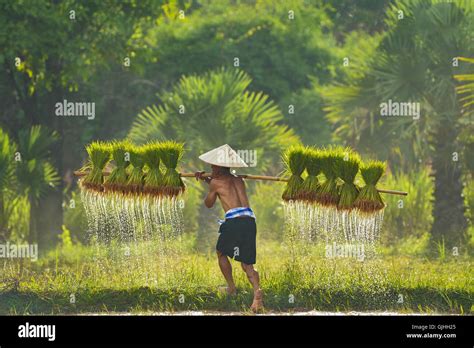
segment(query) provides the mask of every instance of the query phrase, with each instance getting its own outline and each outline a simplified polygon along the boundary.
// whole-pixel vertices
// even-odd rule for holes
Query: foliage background
[[[410,191],[399,209],[397,197],[388,197],[383,242],[387,244],[402,243],[410,238],[429,239],[432,246],[444,239],[466,251],[472,241],[473,191],[471,154],[473,126],[471,108],[459,106],[454,75],[472,72],[472,65],[462,60],[457,67],[451,65],[453,56],[474,56],[472,40],[473,10],[468,1],[407,0],[357,1],[320,0],[262,1],[198,0],[81,2],[72,0],[58,2],[40,1],[4,2],[0,3],[0,97],[3,107],[0,111],[0,125],[12,145],[35,144],[30,135],[33,126],[41,126],[41,139],[55,139],[31,158],[30,170],[21,174],[13,159],[14,151],[6,149],[1,165],[14,168],[14,175],[1,182],[1,234],[11,240],[37,240],[43,252],[56,245],[65,224],[75,243],[87,243],[85,223],[73,170],[82,166],[86,156],[83,145],[95,139],[131,138],[140,142],[153,138],[177,138],[185,141],[188,152],[183,165],[186,170],[201,169],[195,155],[222,142],[258,151],[259,163],[253,171],[276,176],[282,171],[278,150],[294,142],[319,145],[340,144],[353,146],[365,156],[388,160],[390,169],[382,185]],[[281,185],[249,182],[250,199],[259,217],[259,237],[280,241],[282,237]],[[189,181],[185,208],[187,233],[194,235],[196,247],[211,251],[215,238],[215,220],[221,213],[217,208],[207,212],[200,204],[205,187]],[[423,105],[422,121],[415,123],[408,119],[389,120],[378,117],[379,103],[389,98],[420,101]],[[54,103],[64,100],[95,102],[96,118],[90,121],[83,117],[68,118],[54,116]],[[184,99],[187,107],[186,119],[175,109]],[[203,109],[210,104],[212,109],[204,123],[201,118]],[[460,153],[460,161],[453,163],[450,156],[453,151]],[[404,22],[397,18],[399,9],[405,12]],[[237,83],[234,74],[237,70],[244,74]],[[238,86],[238,93],[230,93],[231,86]],[[288,19],[290,9],[296,15],[294,20]],[[239,58],[239,69],[234,66],[234,58]],[[124,66],[124,59],[129,58],[132,65]],[[442,212],[451,207],[457,214]],[[70,18],[70,10],[75,10],[75,19]]]

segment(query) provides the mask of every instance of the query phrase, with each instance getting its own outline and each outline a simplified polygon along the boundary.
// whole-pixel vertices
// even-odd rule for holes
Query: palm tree
[[[447,3],[435,0],[400,0],[391,5],[387,13],[387,22],[388,30],[371,59],[370,68],[365,71],[362,77],[350,80],[347,84],[328,89],[325,94],[328,104],[329,118],[339,123],[339,128],[361,119],[359,132],[366,135],[370,132],[373,136],[364,138],[365,145],[384,143],[383,147],[389,151],[391,146],[403,157],[409,155],[431,165],[435,183],[434,221],[431,233],[435,241],[445,240],[450,245],[458,246],[466,240],[466,222],[461,179],[462,170],[460,162],[453,161],[453,154],[459,151],[461,145],[459,139],[461,124],[464,117],[456,96],[455,85],[452,76],[456,67],[452,65],[453,58],[472,51],[472,11],[470,2]],[[422,114],[419,120],[405,117],[380,118],[380,104],[389,100],[403,102],[416,102],[421,104]],[[399,10],[403,11],[404,19],[398,19]],[[401,153],[403,146],[408,152]]]
[[[10,139],[7,133],[0,128],[0,240],[7,241],[10,235],[9,226],[9,218],[12,208],[13,210],[14,190],[16,185],[14,171],[14,154],[16,150],[16,146]]]
[[[131,129],[129,136],[132,140],[143,143],[150,140],[170,138],[186,142],[187,146],[187,163],[193,170],[202,166],[197,159],[198,155],[212,148],[227,143],[237,149],[257,151],[258,167],[260,171],[267,169],[278,161],[281,148],[297,141],[297,136],[283,122],[283,116],[276,104],[269,100],[268,96],[260,92],[251,92],[247,90],[251,82],[250,77],[242,71],[220,69],[200,76],[194,75],[184,77],[168,92],[163,92],[158,95],[161,105],[153,105],[146,108],[139,114]]]
[[[38,242],[38,236],[37,223],[41,216],[41,210],[39,204],[39,199],[50,189],[56,186],[60,179],[56,170],[50,161],[50,151],[51,147],[58,138],[57,133],[48,131],[37,124],[28,130],[21,130],[18,135],[18,151],[20,155],[20,159],[17,163],[16,172],[19,188],[21,193],[27,195],[30,205],[30,217],[29,242],[34,243]],[[49,231],[41,231],[46,234]]]

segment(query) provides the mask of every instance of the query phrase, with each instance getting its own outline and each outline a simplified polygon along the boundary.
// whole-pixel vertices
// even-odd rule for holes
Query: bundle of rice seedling
[[[182,157],[184,152],[184,144],[173,141],[165,141],[160,144],[160,157],[162,162],[166,168],[166,170],[163,176],[163,193],[167,195],[174,196],[179,194],[184,191],[185,187],[180,175],[176,169],[179,161]]]
[[[109,161],[110,159],[110,146],[106,142],[95,141],[90,144],[86,146],[86,150],[89,156],[89,160],[86,166],[89,170],[87,174],[80,183],[86,188],[99,191],[103,190],[102,183],[103,185],[103,170]]]
[[[147,144],[143,147],[144,151],[143,155],[147,170],[144,180],[143,192],[150,194],[161,194],[163,189],[163,176],[160,170],[161,144],[157,142],[152,142]]]
[[[354,205],[354,202],[357,198],[359,191],[354,182],[359,169],[360,161],[360,156],[349,148],[346,148],[344,156],[343,161],[337,161],[336,173],[340,179],[342,179],[343,183],[340,188],[340,196],[338,204],[338,209],[352,209]]]
[[[285,189],[282,196],[283,200],[292,200],[300,198],[300,193],[303,182],[303,178],[301,176],[305,168],[305,147],[299,145],[289,147],[284,153],[282,157],[287,173],[291,174]]]
[[[340,166],[339,162],[343,161],[344,157],[344,149],[339,147],[329,147],[331,148],[324,149],[321,156],[322,170],[326,180],[321,184],[317,196],[317,202],[321,204],[326,206],[337,205],[339,200],[339,196],[337,184],[337,172],[336,168]]]
[[[386,167],[386,163],[379,161],[370,161],[367,163],[362,164],[360,168],[362,177],[366,185],[361,189],[356,200],[354,204],[358,209],[364,212],[372,212],[377,211],[383,209],[385,205],[379,193],[376,188],[376,185],[385,171]]]
[[[145,164],[144,152],[145,152],[143,147],[136,146],[132,146],[130,150],[130,159],[131,169],[128,176],[127,189],[129,192],[138,193],[140,192],[143,184],[144,174],[143,168]]]
[[[132,145],[129,141],[123,140],[125,141],[113,141],[110,145],[111,152],[112,158],[115,164],[115,168],[111,172],[104,182],[104,186],[107,191],[116,191],[123,192],[128,179],[126,169],[130,163],[130,152]]]
[[[302,185],[300,196],[303,199],[310,201],[315,201],[317,196],[318,191],[320,186],[317,175],[321,172],[322,166],[322,152],[314,147],[307,147],[305,150],[305,165],[307,173],[308,174],[304,181]]]

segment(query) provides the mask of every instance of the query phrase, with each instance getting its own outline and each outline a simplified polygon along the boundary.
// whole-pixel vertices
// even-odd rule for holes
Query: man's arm
[[[215,182],[211,180],[209,184],[209,191],[204,201],[205,206],[208,208],[212,208],[216,201],[218,195],[217,192],[217,186]]]

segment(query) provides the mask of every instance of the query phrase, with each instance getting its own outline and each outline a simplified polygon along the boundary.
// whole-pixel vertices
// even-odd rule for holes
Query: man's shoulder
[[[211,183],[212,187],[226,187],[233,184],[238,183],[243,183],[243,179],[239,177],[235,176],[231,175],[233,176],[225,176],[214,178],[212,179],[210,183]]]
[[[219,182],[226,183],[224,182],[238,181],[242,181],[242,178],[238,176],[234,175],[223,175],[225,176],[220,176],[213,178],[212,182],[213,181]]]
[[[210,182],[210,186],[213,187],[222,187],[228,185],[229,181],[228,179],[221,177],[215,177],[217,178],[213,178]]]

